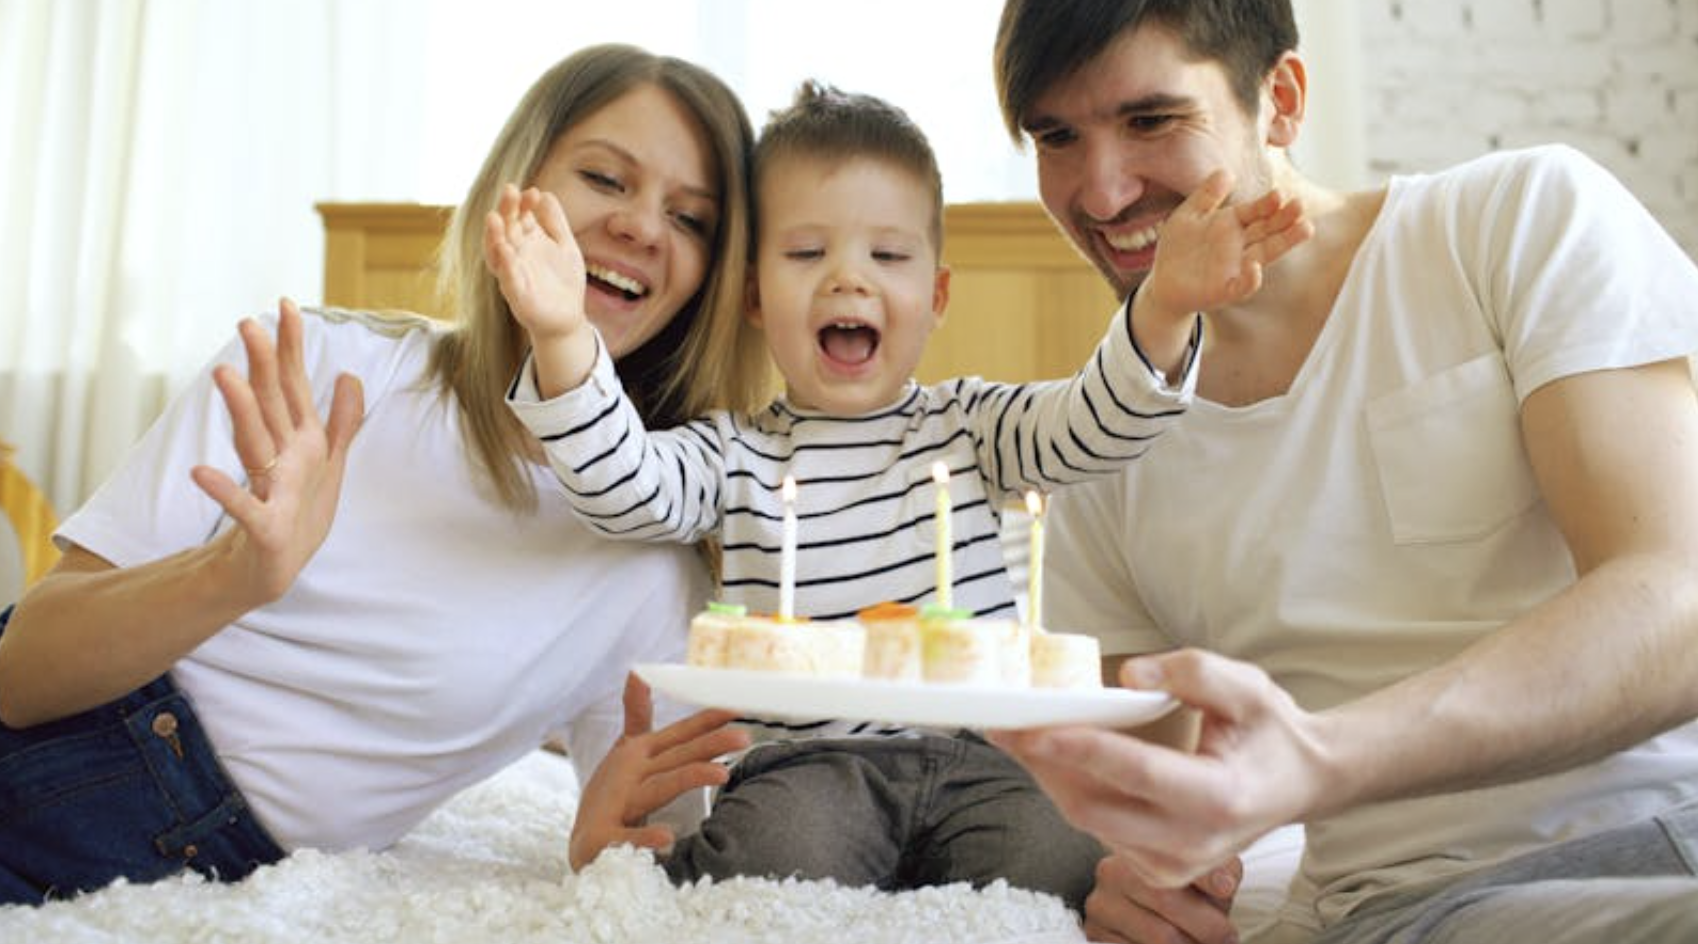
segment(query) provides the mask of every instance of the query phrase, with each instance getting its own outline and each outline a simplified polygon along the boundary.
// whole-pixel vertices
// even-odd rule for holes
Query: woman
[[[36,901],[124,878],[142,882],[186,868],[231,881],[295,848],[384,848],[460,788],[484,778],[562,729],[585,776],[620,731],[619,691],[629,662],[674,657],[706,587],[702,566],[689,551],[598,541],[576,524],[551,473],[502,400],[523,354],[523,339],[481,257],[482,222],[505,180],[522,180],[553,192],[573,213],[593,284],[587,307],[647,416],[663,425],[713,404],[755,405],[765,391],[758,342],[741,327],[750,123],[731,91],[702,68],[621,45],[579,51],[540,77],[508,121],[451,225],[444,249],[444,296],[461,316],[455,327],[339,313],[300,314],[285,301],[273,337],[254,321],[146,435],[114,477],[60,529],[64,560],[20,602],[0,644],[0,902]]]

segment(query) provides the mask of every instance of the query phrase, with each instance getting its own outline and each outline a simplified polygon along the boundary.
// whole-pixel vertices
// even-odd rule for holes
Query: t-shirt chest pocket
[[[1398,545],[1466,541],[1487,535],[1534,505],[1540,495],[1522,443],[1516,396],[1501,354],[1494,352],[1449,369],[1368,403],[1364,414],[1393,539]]]

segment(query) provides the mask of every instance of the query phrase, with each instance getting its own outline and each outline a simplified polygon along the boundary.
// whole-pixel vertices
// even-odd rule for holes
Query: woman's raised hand
[[[219,538],[232,554],[245,589],[256,598],[255,605],[279,598],[325,540],[334,518],[349,446],[364,416],[363,390],[359,378],[346,374],[338,377],[327,423],[321,419],[304,366],[301,314],[293,302],[285,298],[281,303],[276,342],[254,319],[244,319],[239,328],[249,363],[246,377],[232,365],[218,366],[212,375],[232,419],[235,450],[247,473],[245,487],[221,470],[202,465],[191,470],[192,479],[239,524]]]

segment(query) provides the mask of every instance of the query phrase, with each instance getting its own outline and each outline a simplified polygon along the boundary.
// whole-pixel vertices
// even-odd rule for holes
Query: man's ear
[[[755,327],[764,329],[764,318],[760,305],[759,283],[755,267],[751,264],[747,269],[745,278],[744,295],[745,316],[748,322]]]
[[[1306,67],[1301,57],[1295,51],[1286,51],[1276,64],[1264,83],[1264,96],[1272,109],[1267,134],[1267,144],[1288,149],[1296,142],[1305,114],[1307,95],[1307,80]]]
[[[932,306],[932,311],[934,320],[933,329],[941,328],[944,323],[949,294],[949,286],[951,274],[949,267],[939,264],[934,277],[934,290]]]

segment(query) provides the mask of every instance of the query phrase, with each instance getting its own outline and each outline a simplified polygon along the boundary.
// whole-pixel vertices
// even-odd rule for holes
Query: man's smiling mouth
[[[1110,247],[1119,252],[1135,252],[1140,251],[1154,244],[1159,239],[1159,223],[1130,232],[1104,233],[1104,238]]]

